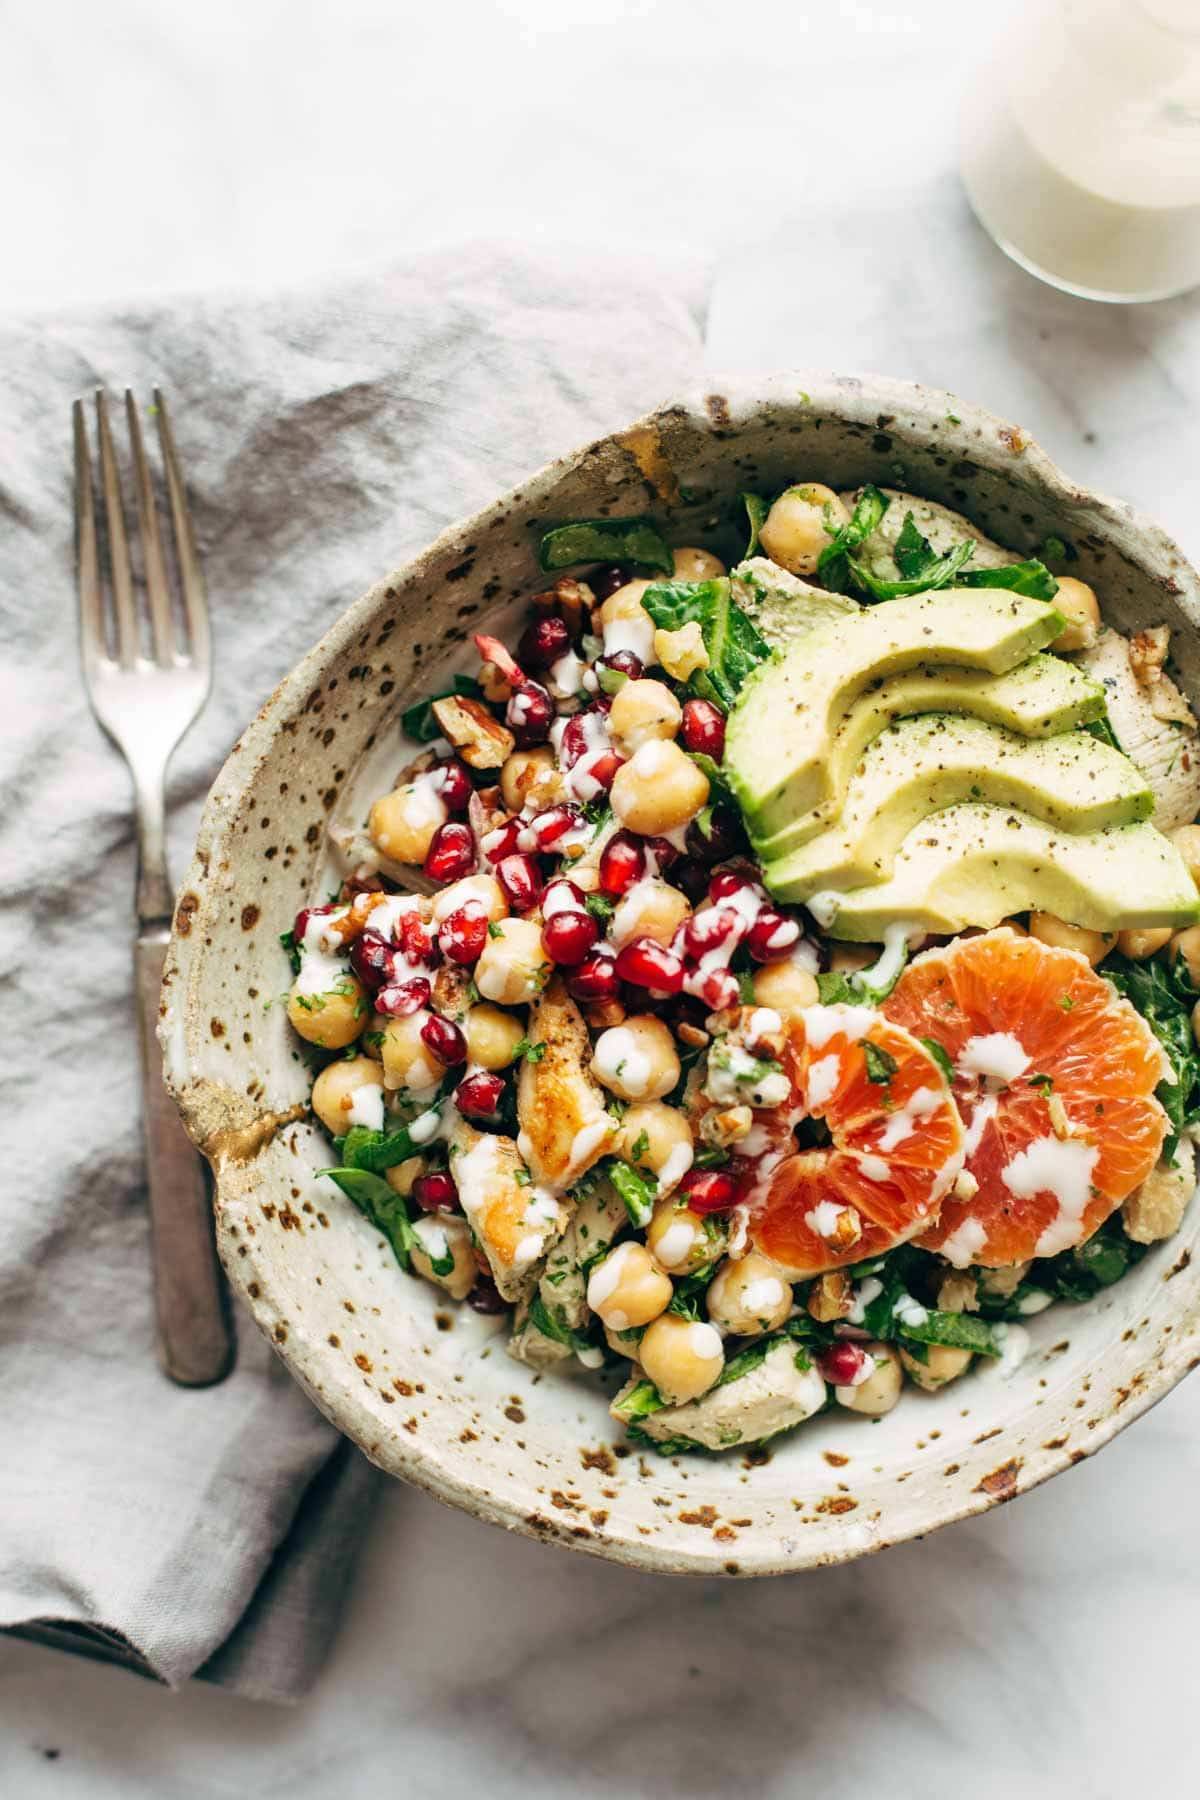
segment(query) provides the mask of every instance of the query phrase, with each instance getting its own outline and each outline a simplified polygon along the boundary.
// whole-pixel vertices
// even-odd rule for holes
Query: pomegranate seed
[[[442,1170],[418,1176],[413,1184],[412,1195],[419,1207],[425,1212],[448,1211],[460,1210],[458,1190],[450,1175]]]
[[[620,951],[616,959],[616,973],[621,980],[668,995],[677,994],[683,986],[684,966],[681,959],[673,952],[649,938],[634,939]]]
[[[640,679],[644,672],[644,664],[636,654],[628,650],[619,650],[598,659],[598,667],[607,668],[624,675],[631,680]]]
[[[524,684],[525,676],[507,648],[500,640],[489,634],[476,633],[473,638],[482,661],[493,663],[503,678],[518,688]]]
[[[672,883],[679,888],[694,905],[707,893],[708,871],[696,857],[686,856],[672,867],[671,874]]]
[[[395,951],[383,938],[366,930],[351,946],[349,960],[352,969],[365,986],[372,991],[387,984],[393,977],[396,961]]]
[[[686,840],[689,852],[710,864],[728,859],[744,847],[745,841],[739,819],[730,807],[716,804],[708,815],[707,832],[702,830],[698,821],[693,821],[688,828]]]
[[[302,945],[310,923],[315,919],[328,918],[335,909],[331,904],[301,909],[296,915],[293,926],[293,935],[297,946]]]
[[[545,742],[556,715],[553,701],[545,688],[535,682],[527,682],[513,693],[506,707],[505,719],[519,747],[527,748]]]
[[[822,1353],[817,1359],[820,1372],[825,1380],[835,1386],[847,1386],[853,1384],[864,1366],[866,1353],[854,1342],[843,1340]]]
[[[476,864],[476,853],[473,835],[465,824],[449,822],[440,827],[435,834],[423,865],[424,873],[432,880],[444,883],[455,881],[474,871]]]
[[[375,1009],[384,1015],[397,1017],[413,1015],[427,1005],[431,996],[431,984],[425,977],[415,977],[403,983],[385,987],[376,994],[374,1001]]]
[[[579,808],[568,804],[562,804],[547,809],[534,817],[523,830],[521,834],[523,847],[546,851],[578,824],[582,816]]]
[[[725,719],[719,708],[710,701],[696,698],[685,702],[682,713],[681,734],[685,746],[689,751],[706,754],[719,762],[723,754],[725,739]]]
[[[570,647],[572,637],[564,620],[556,616],[545,616],[536,620],[528,626],[521,638],[518,652],[523,663],[536,667],[545,668],[563,656]]]
[[[499,1074],[480,1072],[466,1078],[455,1091],[454,1102],[459,1112],[468,1117],[491,1117],[496,1113],[504,1093],[505,1083]]]
[[[682,852],[665,837],[650,837],[643,840],[647,856],[657,868],[658,872],[664,873],[680,860]]]
[[[605,950],[593,950],[574,971],[569,983],[572,994],[577,998],[587,1001],[602,1001],[618,997],[620,986],[614,958]]]
[[[548,919],[558,913],[586,912],[586,904],[583,892],[574,881],[564,877],[558,877],[551,881],[545,889],[542,904],[543,916]]]
[[[749,933],[747,944],[751,955],[760,962],[766,962],[783,955],[795,946],[801,935],[801,928],[798,922],[769,907],[764,907]]]
[[[731,910],[717,905],[695,914],[684,922],[679,933],[681,950],[686,957],[696,960],[729,940],[739,928],[741,922]]]
[[[678,1190],[685,1197],[689,1209],[702,1215],[729,1209],[736,1201],[736,1183],[728,1172],[720,1170],[691,1170],[683,1177]]]
[[[483,850],[488,861],[494,865],[517,851],[521,830],[520,820],[514,818],[509,820],[486,835],[482,841]]]
[[[715,1012],[726,1010],[739,1004],[741,996],[740,986],[735,976],[725,970],[716,969],[707,971],[691,971],[684,975],[684,988],[687,993],[702,1002],[708,1011]]]
[[[545,921],[542,933],[542,941],[547,954],[555,964],[573,967],[580,964],[596,943],[599,935],[597,923],[587,911],[562,910]]]
[[[715,903],[745,892],[753,893],[765,899],[765,893],[745,870],[732,868],[718,870],[712,877],[709,884],[709,897]]]
[[[496,867],[497,876],[512,906],[520,913],[529,912],[537,905],[542,895],[544,883],[541,872],[535,859],[529,855],[517,853],[504,857]]]
[[[436,764],[430,772],[430,784],[451,813],[460,813],[466,810],[473,791],[473,787],[464,765],[456,760],[446,760]]]
[[[587,584],[598,604],[634,579],[633,572],[622,564],[603,565],[590,576]]]
[[[609,840],[602,851],[599,863],[599,878],[602,891],[610,897],[621,897],[645,872],[645,855],[640,842],[627,832],[621,830]]]
[[[479,959],[487,940],[488,915],[481,902],[472,899],[449,914],[442,922],[438,940],[442,952],[450,961],[462,965],[470,965]]]
[[[588,766],[587,774],[589,779],[595,783],[600,790],[606,792],[611,789],[616,774],[627,760],[615,751],[607,751]]]
[[[395,929],[395,935],[401,947],[404,957],[411,963],[424,963],[435,968],[440,959],[438,949],[431,933],[414,909],[400,916]]]
[[[481,1273],[467,1296],[467,1304],[482,1315],[499,1315],[509,1310],[509,1305],[500,1294],[492,1278]]]
[[[464,1034],[456,1024],[437,1013],[432,1013],[422,1026],[420,1035],[423,1043],[441,1063],[448,1067],[456,1066],[466,1060],[467,1048]]]

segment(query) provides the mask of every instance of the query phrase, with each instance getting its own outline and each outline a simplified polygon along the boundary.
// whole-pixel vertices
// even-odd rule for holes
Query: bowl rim
[[[707,378],[703,392],[664,403],[630,424],[560,455],[471,515],[453,522],[397,570],[376,582],[341,614],[275,687],[227,755],[206,800],[190,865],[177,891],[202,905],[217,881],[227,834],[284,717],[314,687],[318,673],[356,638],[386,593],[419,581],[428,567],[469,542],[494,516],[516,507],[531,513],[567,471],[612,442],[652,441],[665,424],[686,420],[701,430],[729,437],[768,409],[800,405],[853,426],[883,428],[893,415],[921,428],[952,422],[942,444],[959,443],[977,467],[1008,475],[1019,457],[1024,483],[1066,511],[1084,509],[1119,541],[1137,539],[1137,564],[1200,630],[1200,577],[1165,528],[1133,506],[1073,482],[1024,429],[946,390],[892,377],[799,370]],[[252,1243],[231,1244],[225,1190],[230,1164],[214,1152],[214,1121],[195,1053],[201,1020],[196,987],[202,963],[194,937],[176,910],[166,962],[160,1024],[165,1081],[194,1143],[213,1165],[213,1200],[222,1259],[231,1284],[291,1373],[326,1417],[387,1472],[491,1524],[629,1566],[662,1573],[774,1575],[848,1561],[963,1520],[1030,1490],[1102,1448],[1171,1391],[1200,1361],[1200,1322],[1173,1334],[1144,1380],[1089,1431],[1086,1446],[1047,1448],[1025,1455],[1019,1481],[990,1490],[981,1486],[928,1520],[914,1519],[880,1539],[774,1555],[764,1535],[741,1539],[736,1565],[704,1552],[616,1533],[584,1540],[541,1509],[532,1490],[525,1507],[445,1466],[440,1438],[394,1435],[384,1459],[378,1452],[378,1421],[350,1383],[331,1396],[319,1385],[320,1347],[299,1330],[282,1348],[272,1333],[280,1314],[269,1269]],[[261,1125],[269,1132],[286,1120],[264,1112]]]

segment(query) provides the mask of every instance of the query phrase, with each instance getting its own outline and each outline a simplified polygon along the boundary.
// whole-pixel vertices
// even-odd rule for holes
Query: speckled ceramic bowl
[[[1059,1306],[1032,1321],[1033,1353],[1010,1379],[974,1373],[941,1397],[913,1391],[881,1422],[832,1411],[765,1454],[667,1461],[625,1453],[595,1378],[540,1377],[508,1358],[492,1324],[402,1273],[381,1236],[315,1171],[328,1160],[328,1144],[306,1119],[307,1075],[278,1004],[290,976],[278,939],[304,898],[325,888],[327,825],[360,816],[397,769],[399,703],[426,692],[483,622],[502,632],[538,579],[533,544],[546,523],[581,515],[655,510],[677,542],[705,542],[737,552],[733,500],[740,489],[776,490],[797,477],[899,484],[966,512],[986,533],[1023,552],[1053,532],[1073,542],[1111,620],[1124,627],[1169,622],[1185,684],[1200,695],[1200,580],[1165,533],[1127,507],[1076,488],[1021,431],[944,393],[887,380],[788,375],[691,397],[551,465],[365,593],[275,692],[235,748],[214,787],[178,906],[162,1026],[169,1083],[193,1136],[215,1168],[220,1248],[232,1283],[313,1401],[381,1467],[492,1523],[661,1572],[769,1574],[847,1559],[1005,1501],[1100,1448],[1200,1361],[1200,1212],[1111,1292],[1083,1307]]]

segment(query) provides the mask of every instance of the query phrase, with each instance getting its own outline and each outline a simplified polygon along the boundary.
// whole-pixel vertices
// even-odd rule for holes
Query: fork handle
[[[222,1275],[217,1257],[205,1165],[188,1138],[176,1108],[164,1086],[161,1053],[156,1034],[163,970],[169,934],[166,926],[144,926],[135,944],[135,969],[142,1079],[142,1110],[151,1225],[153,1267],[159,1358],[168,1377],[184,1386],[207,1386],[222,1380],[233,1364],[234,1340]]]

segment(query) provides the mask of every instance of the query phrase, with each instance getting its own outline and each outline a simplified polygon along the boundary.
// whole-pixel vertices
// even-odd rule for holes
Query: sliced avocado
[[[731,572],[733,598],[773,648],[784,650],[818,626],[862,611],[860,605],[851,598],[812,585],[762,556],[745,560]]]
[[[1092,832],[1149,818],[1154,796],[1134,765],[1126,756],[1082,730],[1046,739],[1028,739],[990,723],[957,714],[930,714],[893,723],[872,742],[852,779],[837,823],[769,866],[769,878],[797,902],[822,889],[851,889],[888,879],[893,871],[896,852],[912,829],[924,819],[959,802],[982,801],[1020,809],[1043,822],[1071,833]]]
[[[1105,692],[1096,681],[1056,655],[1039,653],[1005,674],[993,675],[955,667],[920,667],[884,679],[869,687],[855,702],[830,745],[827,765],[829,798],[824,804],[796,817],[782,830],[764,839],[751,829],[752,839],[762,859],[777,860],[805,842],[839,817],[850,781],[867,746],[895,719],[935,712],[966,714],[1029,738],[1050,737],[1100,718],[1105,712]]]
[[[1049,643],[1063,629],[1064,619],[1051,605],[1003,590],[960,591],[949,589],[885,602],[816,628],[776,661],[761,665],[745,684],[728,719],[724,767],[756,842],[783,830],[797,817],[831,798],[828,748],[857,699],[871,681],[922,665],[947,663],[999,673],[1012,668]]]
[[[1086,928],[1107,932],[1131,928],[1184,927],[1200,919],[1200,898],[1176,848],[1147,820],[1092,833],[1069,834],[1018,811],[990,804],[956,805],[923,821],[901,844],[891,879],[846,893],[828,890],[809,896],[808,905],[815,918],[839,940],[881,942],[889,926],[904,924],[909,930],[950,935],[971,926],[989,928],[1015,912],[1039,909]],[[773,882],[769,870],[766,881],[781,901],[793,896]]]

